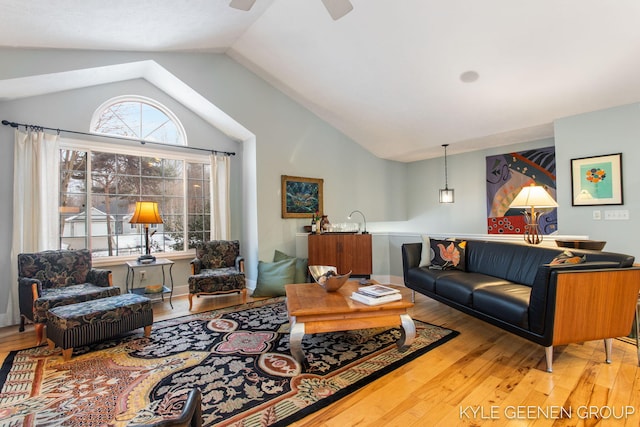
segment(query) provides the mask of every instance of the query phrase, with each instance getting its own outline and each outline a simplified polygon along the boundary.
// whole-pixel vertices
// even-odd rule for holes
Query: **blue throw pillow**
[[[308,275],[308,258],[297,258],[288,255],[278,250],[275,250],[273,260],[274,262],[279,261],[286,259],[295,259],[296,261],[295,275],[294,282],[297,283],[306,283]]]
[[[256,288],[251,296],[255,297],[272,297],[285,295],[284,285],[294,283],[296,259],[292,258],[270,263],[259,261],[258,268],[258,275]]]

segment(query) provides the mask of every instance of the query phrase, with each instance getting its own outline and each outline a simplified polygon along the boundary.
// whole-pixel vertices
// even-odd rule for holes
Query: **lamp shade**
[[[531,185],[529,186],[523,187],[519,193],[509,206],[512,208],[524,208],[528,207],[547,208],[557,207],[558,205],[556,201],[551,196],[542,186]]]
[[[134,214],[129,222],[133,224],[159,224],[164,223],[160,215],[158,206],[157,202],[145,201],[137,201],[136,204],[136,208]]]
[[[455,190],[446,188],[444,189],[440,189],[439,192],[439,202],[442,203],[454,203],[454,191]]]

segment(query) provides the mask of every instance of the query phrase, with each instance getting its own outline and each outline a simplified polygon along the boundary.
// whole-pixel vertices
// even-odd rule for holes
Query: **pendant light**
[[[448,189],[447,153],[447,146],[450,144],[443,144],[444,150],[445,175],[445,188],[439,190],[439,203],[454,203],[454,189]]]

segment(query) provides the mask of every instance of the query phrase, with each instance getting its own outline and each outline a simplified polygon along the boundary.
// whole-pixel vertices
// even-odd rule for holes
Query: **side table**
[[[153,300],[161,299],[164,303],[164,295],[169,293],[169,304],[173,310],[172,297],[174,287],[174,283],[172,275],[172,270],[174,262],[168,259],[161,258],[157,258],[153,263],[141,263],[136,260],[127,261],[126,291],[132,293],[142,295]],[[156,268],[156,267],[160,267],[162,271],[162,292],[147,293],[144,287],[135,288],[135,275],[137,270]],[[167,284],[167,272],[165,272],[165,267],[168,266],[168,276],[170,280],[170,288]]]

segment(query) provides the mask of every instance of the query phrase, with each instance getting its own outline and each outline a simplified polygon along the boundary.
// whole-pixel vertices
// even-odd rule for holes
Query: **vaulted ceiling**
[[[229,7],[229,0],[109,0],[0,0],[0,47],[154,51],[205,51],[225,53],[267,80],[377,156],[398,161],[413,161],[442,155],[442,144],[450,144],[449,154],[553,136],[553,121],[558,118],[640,101],[640,2],[636,0],[351,0],[354,9],[339,20],[333,20],[320,0],[258,0],[249,12]]]

